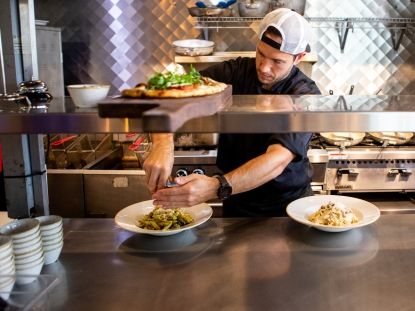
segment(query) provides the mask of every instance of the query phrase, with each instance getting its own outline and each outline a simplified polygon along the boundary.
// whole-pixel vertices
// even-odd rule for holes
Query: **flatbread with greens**
[[[184,98],[189,97],[210,95],[222,92],[226,88],[226,84],[214,80],[207,77],[202,77],[198,71],[191,66],[190,71],[182,74],[173,72],[161,73],[156,73],[149,79],[147,83],[140,83],[136,87],[129,89],[122,90],[122,96],[132,98]]]

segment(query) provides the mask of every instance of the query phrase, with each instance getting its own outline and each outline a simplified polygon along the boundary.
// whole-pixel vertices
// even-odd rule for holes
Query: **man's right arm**
[[[169,133],[162,133],[158,134],[152,134],[152,147],[150,152],[143,165],[144,171],[145,169],[147,183],[149,190],[153,193],[160,189],[165,188],[166,183],[171,174],[174,160],[174,141],[173,134]]]

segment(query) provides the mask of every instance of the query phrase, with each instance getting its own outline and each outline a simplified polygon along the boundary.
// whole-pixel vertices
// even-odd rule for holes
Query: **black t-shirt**
[[[308,145],[311,138],[311,133],[269,133],[265,134],[221,134],[219,138],[217,165],[225,173],[235,169],[250,160],[266,152],[269,145],[280,144],[291,151],[296,157],[278,177],[257,188],[231,197],[233,208],[237,205],[258,208],[258,206],[271,207],[282,202],[289,202],[299,197],[309,185],[311,181],[311,171],[307,153]],[[255,62],[255,58],[238,58],[210,67],[200,73],[204,76],[208,76],[218,81],[233,85],[233,95],[252,94],[281,94],[290,95],[321,94],[315,83],[294,66],[288,76],[273,86],[271,90],[265,90],[261,88],[261,83],[257,77]]]

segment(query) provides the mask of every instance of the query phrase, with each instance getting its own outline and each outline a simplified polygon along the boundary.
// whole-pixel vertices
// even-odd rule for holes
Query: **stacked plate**
[[[5,300],[7,300],[13,287],[15,282],[15,278],[13,275],[15,272],[15,265],[14,261],[12,240],[11,237],[5,236],[0,236],[0,297]]]
[[[20,220],[16,220],[0,228],[0,234],[11,236],[13,243],[13,250],[15,261],[16,283],[19,284],[27,284],[33,282],[40,273],[43,266],[44,260],[39,225],[39,221],[35,219],[24,219]]]
[[[45,261],[44,262],[45,265],[51,264],[57,260],[61,252],[63,245],[63,222],[62,217],[55,215],[36,217],[36,219],[40,222],[40,231],[42,239],[42,243],[44,254]]]

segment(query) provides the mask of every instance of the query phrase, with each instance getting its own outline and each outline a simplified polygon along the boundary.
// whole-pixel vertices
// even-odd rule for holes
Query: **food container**
[[[306,0],[270,0],[271,10],[273,10],[281,8],[288,8],[295,11],[301,15],[304,15]]]
[[[413,137],[413,133],[411,132],[372,132],[368,134],[376,141],[383,144],[388,145],[401,145],[406,143]]]
[[[189,9],[188,7],[189,14],[194,17],[210,16],[215,17],[227,17],[231,16],[232,11],[228,8],[222,8],[210,7],[204,8],[194,7],[190,7]]]
[[[70,95],[74,103],[77,107],[84,108],[96,107],[99,102],[106,98],[110,88],[110,85],[98,84],[80,84],[78,85],[68,85],[67,88]]]
[[[215,43],[212,41],[196,39],[189,39],[187,40],[178,40],[173,42],[173,46],[175,50],[176,54],[180,55],[189,56],[197,56],[208,55],[212,54],[214,49]]]
[[[238,2],[238,6],[239,14],[242,17],[263,17],[268,13],[269,9],[270,6],[268,1],[262,0],[247,0],[243,1],[243,0]]]
[[[366,133],[362,132],[326,132],[324,133],[320,133],[320,134],[329,144],[341,147],[346,147],[353,146],[359,144],[364,138]]]

